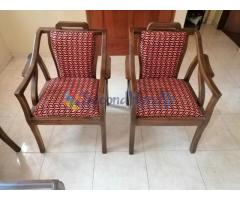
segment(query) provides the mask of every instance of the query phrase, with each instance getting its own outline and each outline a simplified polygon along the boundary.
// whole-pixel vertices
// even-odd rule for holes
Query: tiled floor
[[[215,110],[212,118],[200,142],[198,150],[195,154],[190,154],[188,150],[194,131],[195,127],[138,127],[136,133],[136,154],[129,156],[128,151],[129,117],[128,108],[124,105],[112,105],[107,108],[107,126],[108,154],[102,155],[101,150],[100,129],[96,126],[40,126],[41,131],[48,153],[40,154],[34,138],[26,123],[20,106],[13,94],[16,88],[22,79],[21,74],[26,58],[16,58],[0,73],[0,117],[1,125],[11,138],[15,140],[22,148],[22,153],[16,154],[7,146],[0,141],[0,180],[32,179],[50,179],[55,178],[63,181],[67,189],[240,189],[240,53],[237,46],[223,33],[210,26],[203,26],[201,30],[203,38],[205,52],[209,55],[211,64],[216,75],[214,79],[223,94]],[[125,97],[126,83],[124,76],[124,57],[112,57],[112,77],[109,82],[110,96]],[[180,78],[184,75],[188,65],[195,54],[195,47],[191,37],[189,47],[180,74]],[[52,76],[56,75],[52,60],[48,56],[45,60]],[[196,89],[197,84],[196,73],[191,81]],[[40,83],[43,84],[43,78],[40,78]],[[29,89],[26,93],[29,100]]]

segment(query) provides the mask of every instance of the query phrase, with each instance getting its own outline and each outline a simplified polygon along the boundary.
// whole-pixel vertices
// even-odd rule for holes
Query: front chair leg
[[[37,126],[38,125],[29,124],[30,127],[32,131],[37,142],[41,153],[44,153],[45,152],[45,148],[44,143],[41,136],[40,132]]]
[[[197,146],[202,134],[206,127],[208,123],[209,122],[203,122],[202,124],[198,126],[196,130],[193,138],[191,143],[190,150],[191,153],[195,153],[197,148]]]
[[[107,149],[106,138],[106,120],[104,119],[101,123],[101,132],[102,146],[102,153],[105,153],[103,154],[107,153]]]
[[[129,106],[129,79],[127,82],[127,86],[126,97],[126,105]]]
[[[134,154],[134,147],[135,133],[135,124],[134,126],[133,122],[131,122],[130,127],[130,134],[129,149],[129,154]]]

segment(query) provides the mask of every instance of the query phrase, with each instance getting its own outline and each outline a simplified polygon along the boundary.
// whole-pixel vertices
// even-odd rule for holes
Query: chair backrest
[[[153,78],[168,77],[170,78],[177,77],[180,66],[187,47],[188,36],[187,32],[179,30],[146,30],[141,32],[140,36],[139,47],[140,74],[140,78]]]
[[[49,41],[50,47],[57,69],[59,77],[63,77],[86,78],[96,78],[96,67],[95,63],[96,55],[96,44],[95,37],[95,33],[87,30],[71,29],[64,29],[61,27],[55,30],[51,30],[49,34]],[[55,26],[58,27],[58,24]]]

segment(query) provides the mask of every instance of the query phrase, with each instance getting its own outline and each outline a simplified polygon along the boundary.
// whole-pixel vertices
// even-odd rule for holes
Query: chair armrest
[[[37,99],[36,93],[37,95],[37,83],[36,85],[37,77],[37,61],[39,53],[41,37],[43,32],[41,28],[39,28],[36,34],[35,40],[34,43],[33,53],[31,54],[29,54],[29,56],[27,60],[27,64],[25,66],[26,69],[23,74],[24,76],[23,80],[22,81],[14,93],[17,98],[19,101],[23,109],[26,118],[28,121],[31,116],[32,118],[32,114],[30,108],[30,107],[24,95],[24,93],[29,83],[32,78],[34,79],[32,86],[31,94],[33,103],[34,104]],[[29,65],[28,63],[29,61]]]
[[[214,108],[217,102],[221,96],[222,95],[221,93],[215,84],[213,80],[213,78],[214,74],[210,65],[209,60],[207,55],[203,53],[202,43],[200,34],[197,30],[195,33],[196,44],[197,46],[197,55],[199,67],[199,75],[202,80],[201,79],[202,84],[205,83],[206,83],[212,94],[212,96],[209,101],[205,110],[205,113],[208,120],[209,120],[212,114]],[[204,101],[204,99],[202,103],[203,105]]]
[[[22,75],[24,78],[29,67],[32,56],[32,53],[30,53],[27,57],[27,61],[24,68],[22,72]]]
[[[205,62],[205,66],[207,74],[208,74],[212,79],[215,75],[210,64],[208,55],[207,54],[203,54]]]

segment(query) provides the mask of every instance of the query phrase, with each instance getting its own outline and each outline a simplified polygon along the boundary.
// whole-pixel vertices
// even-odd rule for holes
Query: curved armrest
[[[22,77],[26,77],[25,76],[29,67],[32,56],[32,53],[30,53],[27,57],[27,61],[24,68],[22,72]]]
[[[14,93],[17,98],[19,101],[22,107],[27,120],[32,116],[32,114],[28,103],[24,95],[24,93],[31,79],[34,77],[34,80],[32,86],[32,98],[33,104],[36,103],[37,98],[36,93],[37,95],[37,87],[36,83],[37,77],[37,61],[39,53],[40,44],[41,38],[43,31],[41,28],[39,28],[36,34],[35,40],[34,43],[33,53],[29,55],[27,63],[25,66],[24,73],[23,71],[24,78]],[[29,60],[30,58],[30,62]],[[29,61],[29,65],[28,63]]]
[[[215,84],[212,78],[213,78],[214,74],[210,65],[209,60],[207,55],[203,53],[202,43],[200,34],[197,30],[195,33],[196,44],[197,46],[197,55],[199,67],[199,75],[202,80],[201,79],[202,84],[205,83],[206,83],[212,94],[212,96],[206,107],[205,112],[208,119],[210,119],[210,117],[212,114],[214,108],[218,100],[221,96],[222,95],[221,93]],[[203,100],[202,105],[204,102]]]

